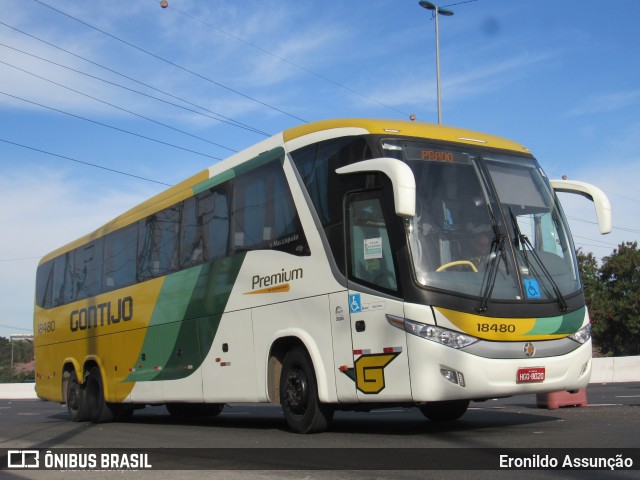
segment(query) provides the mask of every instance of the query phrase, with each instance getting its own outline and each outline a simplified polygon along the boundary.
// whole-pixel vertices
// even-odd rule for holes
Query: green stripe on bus
[[[563,315],[561,325],[555,333],[558,334],[572,334],[580,329],[584,321],[586,312],[584,306],[576,311]]]
[[[138,368],[123,381],[127,382],[164,380],[184,378],[192,374],[200,366],[210,350],[218,326],[246,254],[242,253],[234,256],[215,260],[209,263],[169,275],[164,281],[138,360]]]
[[[585,309],[583,307],[575,311],[560,316],[552,317],[537,318],[534,327],[524,335],[526,336],[539,335],[550,335],[571,334],[579,330],[584,320],[585,314]]]
[[[196,195],[230,180],[241,174],[267,164],[278,159],[282,163],[284,160],[285,152],[282,147],[277,147],[269,151],[265,152],[250,160],[240,165],[225,171],[211,178],[192,187],[192,191]]]
[[[173,354],[161,372],[155,379],[164,380],[183,378],[194,372],[203,362],[210,350],[222,316],[246,254],[242,253],[231,257],[221,259],[204,265],[194,288],[179,332],[173,350]]]

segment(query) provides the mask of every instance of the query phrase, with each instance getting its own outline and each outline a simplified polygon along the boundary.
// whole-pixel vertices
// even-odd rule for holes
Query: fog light
[[[444,378],[452,383],[465,387],[465,383],[464,376],[461,372],[447,368],[441,368],[440,370],[441,374]]]

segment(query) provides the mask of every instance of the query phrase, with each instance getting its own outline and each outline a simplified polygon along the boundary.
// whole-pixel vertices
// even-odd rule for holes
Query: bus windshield
[[[382,141],[383,155],[405,161],[413,170],[416,182],[416,216],[407,222],[408,239],[416,281],[425,287],[478,297],[484,310],[489,300],[514,301],[557,301],[565,308],[564,297],[580,289],[576,258],[564,216],[547,180],[534,159],[395,139]]]

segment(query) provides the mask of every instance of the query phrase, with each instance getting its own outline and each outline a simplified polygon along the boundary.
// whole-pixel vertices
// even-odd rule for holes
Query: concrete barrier
[[[640,382],[640,356],[632,356],[628,357],[619,357],[593,358],[592,363],[592,373],[590,383]],[[15,383],[11,384],[0,384],[0,399],[6,400],[29,399],[33,399],[37,398],[34,383]]]
[[[633,382],[640,381],[640,356],[631,356],[629,357],[617,357],[595,358],[592,361],[592,373],[590,383],[604,383],[627,382]]]
[[[36,399],[37,397],[35,390],[35,383],[5,383],[0,385],[0,399],[5,400],[30,399]]]

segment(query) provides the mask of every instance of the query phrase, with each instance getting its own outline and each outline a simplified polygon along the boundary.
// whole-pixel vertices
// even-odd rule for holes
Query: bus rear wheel
[[[66,403],[68,412],[73,422],[83,422],[89,420],[90,414],[86,398],[85,386],[79,383],[75,368],[70,373],[67,383],[66,394]]]
[[[419,406],[421,413],[430,420],[434,422],[448,422],[456,420],[462,416],[467,411],[470,401],[468,400],[455,400],[453,401],[448,401],[432,402]]]
[[[99,368],[94,366],[90,369],[86,378],[86,398],[90,415],[91,422],[96,423],[103,423],[113,421],[116,413],[116,406],[105,402],[103,382]]]
[[[299,347],[297,347],[287,353],[283,364],[280,385],[280,398],[285,419],[291,430],[297,433],[313,433],[325,431],[328,427],[333,417],[333,409],[319,402],[316,378],[312,363],[306,351]]]

